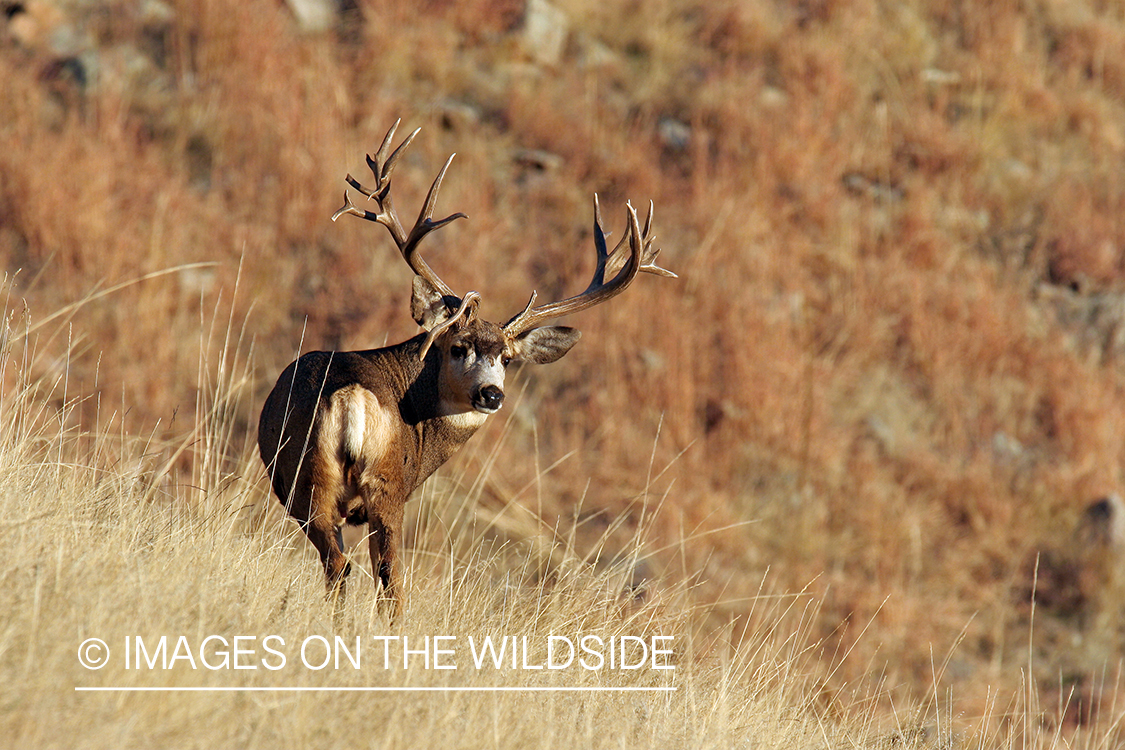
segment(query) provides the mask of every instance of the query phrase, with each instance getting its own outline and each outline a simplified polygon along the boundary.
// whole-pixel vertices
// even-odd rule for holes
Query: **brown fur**
[[[348,566],[340,546],[339,527],[343,522],[368,524],[373,573],[400,612],[402,572],[399,556],[404,504],[411,493],[476,431],[487,415],[471,412],[444,416],[437,385],[443,357],[448,356],[443,346],[433,346],[423,363],[417,357],[423,335],[396,346],[359,352],[310,352],[287,366],[264,404],[259,424],[259,449],[276,495],[302,527],[320,555],[330,587],[342,589]],[[356,437],[362,435],[361,445],[355,445]],[[363,425],[353,424],[361,416]]]

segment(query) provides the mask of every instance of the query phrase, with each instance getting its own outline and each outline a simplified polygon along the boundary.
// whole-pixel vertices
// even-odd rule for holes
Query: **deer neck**
[[[419,449],[417,484],[421,483],[459,449],[483,424],[488,415],[475,411],[452,413],[443,412],[438,394],[438,378],[440,367],[440,355],[432,349],[425,361],[419,361],[418,352],[426,335],[422,334],[399,345],[394,359],[401,369],[401,380],[406,386],[398,405],[402,421],[416,433]]]
[[[418,354],[426,334],[421,334],[399,345],[401,349],[396,358],[403,368],[402,380],[406,385],[404,394],[400,402],[400,412],[404,422],[410,425],[432,423],[436,426],[447,426],[456,431],[470,430],[469,435],[481,426],[488,415],[472,410],[449,411],[443,404],[440,394],[439,377],[441,365],[440,353],[433,347],[424,361],[419,361]]]

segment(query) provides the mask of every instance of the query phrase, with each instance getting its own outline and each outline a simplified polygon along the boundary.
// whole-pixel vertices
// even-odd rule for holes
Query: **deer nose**
[[[503,391],[498,387],[494,385],[489,385],[480,389],[474,401],[474,407],[479,411],[490,413],[499,409],[502,404],[504,397]]]

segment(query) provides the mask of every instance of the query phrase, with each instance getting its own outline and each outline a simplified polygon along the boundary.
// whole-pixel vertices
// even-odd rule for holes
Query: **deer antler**
[[[603,230],[598,197],[594,195],[594,241],[597,258],[597,265],[590,284],[581,294],[559,301],[533,308],[537,296],[534,291],[525,309],[503,326],[505,333],[513,338],[547,320],[580,311],[601,303],[624,291],[640,272],[675,278],[676,274],[655,264],[660,250],[652,247],[655,237],[651,232],[654,206],[651,202],[642,231],[635,209],[627,202],[627,227],[621,239],[612,251],[607,251],[606,234]],[[607,272],[613,275],[609,281],[604,281]],[[627,245],[628,253],[622,251]]]
[[[367,156],[367,163],[376,181],[375,189],[368,189],[348,174],[345,180],[349,185],[378,205],[378,211],[374,212],[359,208],[351,202],[348,190],[344,191],[344,205],[332,215],[333,222],[344,214],[351,214],[386,226],[407,263],[415,274],[423,278],[442,295],[457,298],[456,294],[443,282],[418,253],[418,243],[429,233],[459,218],[467,218],[464,213],[458,212],[438,221],[432,219],[437,196],[446,172],[455,155],[451,155],[438,174],[430,188],[416,223],[407,235],[395,211],[390,191],[391,176],[398,160],[420,130],[416,129],[387,157],[396,130],[401,120],[396,120],[389,130],[376,154]]]

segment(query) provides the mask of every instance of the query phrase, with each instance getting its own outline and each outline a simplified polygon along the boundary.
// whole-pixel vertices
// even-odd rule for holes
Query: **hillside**
[[[584,337],[563,362],[517,372],[518,397],[437,476],[430,491],[468,499],[476,542],[524,551],[542,581],[555,574],[558,540],[643,591],[670,591],[714,659],[779,627],[804,659],[808,709],[843,719],[860,715],[876,730],[935,723],[1003,745],[1025,729],[1107,749],[1122,743],[1125,598],[1125,511],[1120,504],[1125,426],[1125,224],[1125,7],[1115,2],[694,2],[687,0],[480,2],[357,0],[342,3],[321,31],[304,28],[289,5],[272,2],[27,0],[4,3],[0,69],[0,256],[8,276],[7,341],[29,345],[3,374],[7,394],[35,386],[4,418],[68,436],[63,460],[31,449],[25,460],[87,464],[143,483],[142,499],[208,518],[225,508],[264,546],[285,536],[251,447],[258,409],[278,373],[300,350],[373,347],[411,336],[409,273],[379,226],[328,219],[393,120],[424,129],[396,173],[397,205],[409,217],[448,154],[456,151],[437,211],[470,216],[426,240],[424,255],[456,291],[479,290],[485,318],[506,321],[536,289],[544,301],[579,292],[592,273],[591,200],[595,191],[614,233],[623,230],[624,204],[653,202],[662,263],[681,280],[642,278],[620,298],[568,320]],[[772,596],[791,602],[797,626],[780,625]],[[207,504],[230,485],[239,487],[237,505]],[[240,586],[257,587],[253,565]]]

